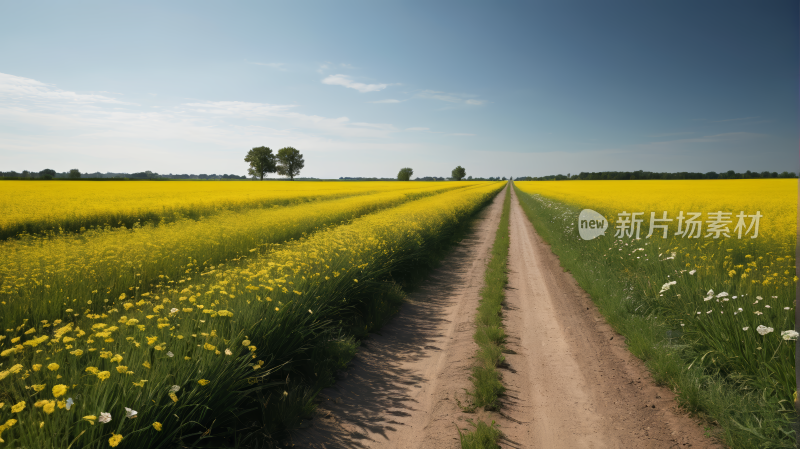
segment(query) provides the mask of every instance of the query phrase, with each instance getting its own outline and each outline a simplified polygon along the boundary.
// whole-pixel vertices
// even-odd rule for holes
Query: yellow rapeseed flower
[[[52,363],[47,366],[47,367],[50,371],[54,371],[58,370],[60,366],[56,363]]]
[[[161,431],[162,429],[162,424],[158,422],[154,422],[152,425],[155,430],[157,431]]]
[[[197,382],[201,385],[204,386],[210,383],[210,381],[205,379],[201,379]]]
[[[61,384],[54,386],[52,390],[53,396],[57,398],[63,395],[67,392],[68,387],[66,385]]]
[[[102,381],[106,380],[106,379],[110,378],[110,372],[108,371],[102,371],[97,374],[97,377]]]
[[[11,411],[12,413],[16,413],[20,412],[25,409],[26,404],[24,401],[20,401],[22,402],[19,402],[13,406],[12,405]]]
[[[112,437],[109,438],[109,446],[114,447],[118,446],[121,441],[122,441],[123,437],[121,434],[113,434],[112,432]]]

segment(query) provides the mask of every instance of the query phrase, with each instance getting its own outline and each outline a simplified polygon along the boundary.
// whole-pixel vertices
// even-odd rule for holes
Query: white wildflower
[[[728,293],[726,292],[722,292],[718,294],[715,296],[718,298],[728,297]]]
[[[691,275],[694,275],[696,272],[696,270],[693,270],[689,271],[690,276]]]
[[[742,331],[746,331],[749,330],[749,326],[741,328],[744,330]]]
[[[111,414],[106,412],[102,412],[99,417],[98,420],[100,423],[107,423],[111,421],[112,419]]]
[[[175,354],[170,351],[169,351],[165,354],[169,357],[173,357],[174,355]]]
[[[225,354],[228,356],[232,355],[232,351],[229,349],[225,349]]]
[[[786,331],[782,331],[781,336],[784,340],[797,340],[798,336],[800,336],[796,331],[792,330],[788,330]]]
[[[179,312],[179,309],[177,308],[172,308],[170,311],[171,314],[174,314]]]
[[[770,327],[762,326],[764,325],[759,325],[756,330],[757,330],[758,333],[763,336],[774,331],[774,329]]]
[[[172,393],[177,393],[180,389],[181,388],[177,385],[173,385],[170,389],[169,392]]]
[[[75,403],[74,402],[72,398],[67,398],[65,406],[66,410],[70,410],[71,406]]]
[[[125,407],[126,413],[126,418],[132,419],[137,417],[138,412],[127,407]]]

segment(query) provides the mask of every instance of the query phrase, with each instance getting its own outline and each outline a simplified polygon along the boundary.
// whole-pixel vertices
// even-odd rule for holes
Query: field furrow
[[[130,230],[123,228],[86,231],[80,234],[66,234],[51,238],[29,237],[0,242],[0,300],[4,311],[0,320],[3,328],[14,327],[23,317],[34,321],[59,319],[66,308],[84,308],[100,312],[110,299],[125,293],[133,298],[147,292],[162,279],[175,282],[188,278],[207,268],[266,251],[270,244],[282,243],[361,216],[457,188],[466,188],[465,184],[457,186],[429,186],[278,208],[248,210],[243,212],[227,212],[202,220],[185,219],[159,226],[136,226]]]
[[[227,212],[239,212],[255,209],[282,207],[323,200],[331,200],[377,193],[443,187],[435,183],[327,182],[294,183],[272,182],[197,182],[189,181],[157,182],[122,182],[112,181],[90,182],[51,181],[47,184],[24,181],[8,181],[0,184],[0,240],[11,238],[24,233],[30,234],[74,232],[95,227],[133,227],[137,225],[170,223],[182,219],[199,219]]]

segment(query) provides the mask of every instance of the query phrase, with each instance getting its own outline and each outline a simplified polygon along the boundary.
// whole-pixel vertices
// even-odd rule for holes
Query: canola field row
[[[316,393],[333,380],[331,372],[340,369],[354,349],[354,337],[370,331],[403,294],[397,284],[430,262],[432,255],[449,244],[455,232],[496,195],[505,183],[463,183],[413,184],[413,188],[374,189],[380,193],[354,195],[274,208],[223,212],[200,220],[181,219],[167,224],[12,239],[4,243],[1,300],[4,333],[0,337],[0,437],[8,447],[172,447],[177,444],[240,445],[255,437],[261,445],[281,438],[311,411]]]
[[[561,234],[589,260],[595,260],[624,280],[626,300],[630,310],[667,323],[670,342],[696,366],[702,366],[765,398],[775,398],[775,403],[791,404],[795,397],[795,316],[797,208],[797,179],[761,180],[609,181],[553,182],[515,182],[522,199],[548,218],[547,227]],[[583,239],[589,223],[580,221],[580,211],[591,208],[609,222],[605,233],[589,240]],[[791,405],[785,405],[787,413],[793,413]]]
[[[97,182],[53,181],[43,182],[21,181],[3,181],[0,185],[0,240],[24,234],[70,232],[97,227],[132,227],[137,224],[170,222],[183,218],[199,219],[223,212],[275,207],[382,192],[412,190],[434,186],[433,182],[402,183],[398,182],[240,182],[154,181],[109,181]]]

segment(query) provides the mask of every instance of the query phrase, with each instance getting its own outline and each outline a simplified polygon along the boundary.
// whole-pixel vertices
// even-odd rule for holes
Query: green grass
[[[473,337],[479,348],[476,354],[476,363],[472,370],[472,390],[468,392],[472,402],[463,410],[472,412],[480,408],[487,410],[498,410],[500,406],[499,398],[505,391],[498,368],[504,360],[503,347],[506,337],[502,322],[502,306],[505,299],[504,290],[508,282],[507,271],[507,261],[510,241],[509,228],[510,202],[511,194],[507,192],[503,205],[502,214],[491,253],[491,257],[484,275],[484,284],[476,318],[477,328]],[[493,422],[491,426],[480,421],[472,432],[459,432],[462,448],[495,448],[502,435]]]
[[[469,424],[474,427],[474,431],[462,433],[460,429],[458,430],[462,449],[492,449],[500,447],[497,443],[502,435],[494,422],[487,424],[481,421],[476,424],[470,420]]]
[[[615,239],[611,228],[606,236],[588,242],[578,238],[574,223],[581,208],[521,192],[517,189],[520,204],[541,237],[550,244],[562,265],[591,296],[610,325],[625,337],[630,351],[645,362],[655,381],[672,389],[682,407],[705,420],[711,435],[733,448],[795,448],[793,424],[798,419],[790,401],[794,390],[793,345],[780,339],[780,331],[794,328],[793,314],[783,310],[783,306],[793,308],[794,286],[744,282],[727,275],[728,271],[746,260],[746,254],[764,258],[763,266],[770,272],[784,271],[782,265],[793,264],[793,260],[779,260],[787,251],[782,244],[763,242],[761,247],[736,248],[729,242],[717,242],[701,247],[673,241],[624,241]],[[757,320],[771,324],[777,331],[762,337],[754,332]],[[729,293],[728,302],[716,297],[704,302],[708,288]],[[769,299],[770,308],[763,308],[753,303],[758,295]],[[668,290],[662,292],[663,284],[676,281]],[[755,316],[756,306],[764,314]],[[741,331],[749,325],[750,333]]]

